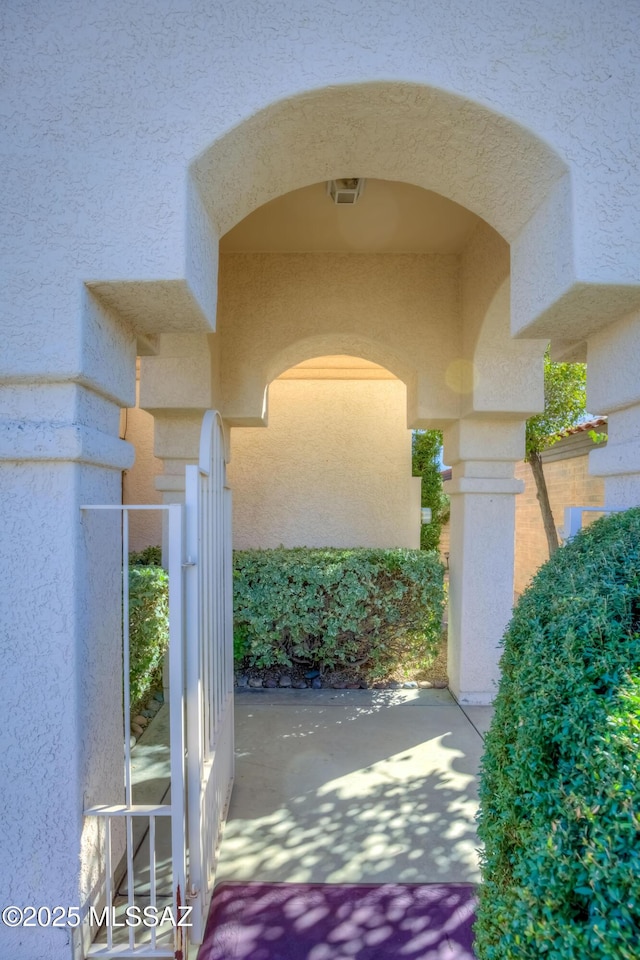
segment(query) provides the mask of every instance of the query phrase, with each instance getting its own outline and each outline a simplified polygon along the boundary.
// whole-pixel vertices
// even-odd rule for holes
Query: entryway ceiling
[[[404,182],[367,179],[363,194],[355,204],[336,205],[327,194],[326,183],[318,183],[285,194],[261,206],[230,230],[221,240],[221,252],[353,252],[455,254],[462,251],[474,229],[482,221],[475,214],[443,196]]]

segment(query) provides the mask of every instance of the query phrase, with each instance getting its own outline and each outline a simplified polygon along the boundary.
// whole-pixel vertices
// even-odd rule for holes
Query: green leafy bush
[[[159,546],[150,546],[139,552],[131,552],[129,555],[129,564],[139,566],[161,566],[162,560],[162,548]]]
[[[414,431],[412,437],[412,475],[422,477],[421,494],[421,506],[431,508],[432,518],[429,523],[421,525],[421,534],[420,545],[422,550],[438,550],[442,526],[448,521],[450,513],[449,499],[444,492],[441,471],[442,467],[440,456],[442,448],[442,432],[436,430]]]
[[[640,508],[604,518],[587,528],[543,566],[519,601],[505,638],[501,680],[494,720],[487,738],[482,768],[479,832],[485,848],[476,933],[476,951],[480,960],[588,960],[638,960],[640,945]]]
[[[436,554],[410,550],[334,549],[281,549],[236,552],[234,560],[234,647],[237,660],[258,668],[274,666],[290,667],[297,662],[323,670],[357,666],[372,676],[381,676],[402,661],[414,660],[418,666],[435,655],[440,635],[443,603],[443,568]]]
[[[169,641],[168,576],[163,568],[155,566],[133,566],[129,570],[129,619],[130,641],[130,692],[132,712],[144,704],[153,689],[161,684],[163,659]]]

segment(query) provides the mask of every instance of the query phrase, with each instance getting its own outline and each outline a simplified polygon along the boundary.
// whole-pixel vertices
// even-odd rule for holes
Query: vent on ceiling
[[[362,194],[365,182],[364,178],[343,178],[328,181],[327,186],[327,192],[336,204],[354,204]]]

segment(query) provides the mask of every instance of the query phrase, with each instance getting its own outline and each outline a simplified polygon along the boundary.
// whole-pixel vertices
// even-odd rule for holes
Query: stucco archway
[[[142,338],[163,332],[215,329],[217,252],[219,238],[260,205],[301,186],[357,171],[359,176],[408,182],[448,197],[477,214],[511,245],[512,275],[512,330],[521,332],[575,284],[571,257],[573,229],[569,171],[560,156],[531,131],[469,98],[416,83],[372,82],[320,88],[269,105],[220,137],[189,165],[184,279],[103,281],[92,280],[88,285],[96,298],[128,319]],[[554,312],[554,333],[566,339],[575,334],[575,303],[566,303],[566,318]],[[584,288],[574,291],[584,308]]]
[[[407,425],[411,424],[415,418],[416,393],[417,389],[417,369],[403,358],[399,356],[386,344],[382,344],[368,338],[337,331],[332,333],[319,335],[294,342],[272,357],[264,373],[269,384],[291,367],[304,361],[317,357],[335,354],[349,355],[367,360],[386,369],[403,383],[406,389]],[[268,392],[265,408],[268,416]]]
[[[309,92],[272,105],[249,118],[214,142],[191,166],[190,177],[219,237],[253,210],[273,198],[307,184],[358,170],[360,176],[406,181],[447,196],[479,215],[511,243],[567,172],[562,160],[541,140],[517,124],[479,104],[446,91],[408,83],[378,82],[331,87]]]
[[[540,353],[540,344],[513,343],[509,288],[527,289],[528,307],[549,297],[555,278],[549,274],[533,285],[516,252],[523,243],[529,257],[548,258],[549,245],[572,230],[566,165],[544,142],[520,126],[474,102],[441,90],[403,83],[365,83],[310,91],[267,107],[223,135],[190,165],[186,284],[214,335],[161,338],[160,355],[143,362],[142,403],[155,414],[161,441],[158,451],[168,465],[167,495],[179,495],[175,480],[180,464],[188,460],[189,436],[195,437],[199,414],[209,405],[219,408],[230,425],[253,427],[266,423],[266,386],[277,372],[299,359],[315,339],[314,352],[362,352],[400,374],[407,385],[410,426],[445,428],[454,472],[454,512],[462,517],[471,502],[476,515],[490,500],[503,503],[499,524],[512,524],[513,464],[522,454],[522,423],[542,402],[541,369],[529,360]],[[366,263],[353,257],[300,257],[294,264],[257,257],[222,263],[215,286],[219,238],[258,207],[283,194],[326,179],[347,175],[408,183],[452,199],[481,218],[471,240],[453,261],[418,259]],[[453,679],[454,690],[463,698],[488,699],[496,675],[497,643],[513,601],[507,528],[491,546],[502,567],[486,597],[479,602],[477,587],[451,591],[457,605],[464,603],[477,633],[485,634],[469,676]],[[483,522],[475,525],[473,546],[454,520],[460,553],[453,574],[465,581],[474,562],[487,563],[478,553]],[[469,429],[484,436],[481,450],[474,444]],[[338,306],[329,279],[344,297]],[[475,427],[456,427],[470,417]]]
[[[412,476],[412,442],[406,414],[406,386],[390,369],[371,359],[371,350],[347,354],[335,345],[341,342],[334,340],[332,353],[317,353],[309,343],[298,345],[294,364],[279,364],[278,375],[269,382],[267,429],[233,425],[230,430],[231,454],[227,475],[233,494],[233,543],[235,549],[264,549],[280,547],[399,548],[417,549],[420,544],[420,479]]]
[[[189,174],[191,196],[188,264],[203,309],[214,309],[215,292],[205,276],[218,238],[259,206],[273,198],[308,184],[357,172],[358,176],[408,182],[448,197],[477,214],[514,246],[514,264],[519,306],[518,330],[534,315],[536,306],[551,300],[555,289],[569,281],[552,274],[536,276],[536,290],[527,277],[518,275],[521,270],[530,276],[531,262],[548,262],[550,250],[572,236],[568,170],[559,156],[539,138],[516,123],[469,99],[442,90],[409,83],[375,82],[331,87],[307,92],[272,105],[247,119],[216,141],[192,163]]]
[[[439,359],[441,369],[476,363],[474,352],[486,316],[478,304],[488,303],[510,272],[511,310],[499,327],[492,323],[489,339],[496,353],[528,356],[528,350],[510,345],[510,328],[520,329],[533,306],[553,298],[551,288],[557,279],[550,270],[530,282],[533,265],[547,261],[553,238],[571,234],[571,207],[566,202],[569,179],[565,164],[543,141],[519,125],[477,103],[445,91],[407,83],[376,82],[331,87],[304,93],[264,108],[220,137],[190,165],[188,180],[189,198],[185,280],[156,284],[91,284],[94,294],[129,317],[137,316],[136,327],[151,336],[160,329],[178,330],[177,317],[185,317],[185,331],[216,329],[220,304],[216,276],[219,237],[263,203],[303,185],[348,173],[410,183],[451,198],[480,217],[486,222],[471,248],[460,282],[469,286],[464,327],[450,355]],[[203,397],[209,392],[233,422],[259,423],[263,415],[264,390],[269,379],[268,362],[249,358],[225,360],[226,386],[216,386],[216,371],[209,370],[199,346],[198,370],[189,369],[190,388],[175,395],[165,381],[165,400],[143,390],[143,403],[150,410],[208,406]],[[466,389],[453,388],[458,397],[447,396],[448,383],[433,400],[433,376],[427,380],[418,373],[409,387],[410,415],[415,425],[444,424],[460,415],[492,412],[486,397],[476,405]],[[533,386],[518,406],[517,411],[532,412],[540,403],[540,391]],[[272,343],[267,350],[276,353],[286,348],[283,343]],[[176,318],[167,329],[163,319],[169,312]],[[518,255],[526,249],[524,262]]]

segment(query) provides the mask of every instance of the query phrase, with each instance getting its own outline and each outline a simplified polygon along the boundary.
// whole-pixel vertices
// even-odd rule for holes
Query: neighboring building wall
[[[153,448],[154,440],[154,418],[139,407],[139,379],[136,385],[136,407],[124,409],[121,418],[121,437],[132,443],[135,448],[135,461],[131,468],[123,472],[122,491],[122,503],[127,504],[162,504],[162,495],[155,487],[155,478],[162,473],[162,461],[154,456]],[[131,551],[139,551],[149,546],[162,544],[162,519],[160,511],[141,511],[130,513],[129,543]]]
[[[304,380],[274,380],[269,389],[269,428],[233,428],[231,432],[231,462],[228,469],[234,504],[234,546],[240,549],[284,546],[393,547],[419,547],[420,522],[420,479],[411,477],[411,432],[406,427],[406,389],[398,380]]]
[[[450,551],[450,523],[448,522],[442,526],[439,542],[439,551],[441,560],[447,565]]]
[[[564,508],[568,506],[593,506],[602,505],[604,501],[604,482],[602,478],[588,475],[588,453],[595,445],[584,431],[567,436],[543,453],[543,466],[552,510],[557,528],[562,528],[564,523]],[[522,592],[541,564],[550,559],[532,472],[528,463],[521,462],[516,469],[516,477],[525,481],[525,490],[516,500],[516,550],[514,588],[516,598]]]
[[[562,528],[564,523],[564,508],[568,506],[598,506],[604,504],[604,480],[588,474],[589,453],[595,446],[585,430],[578,429],[544,452],[542,456],[546,481],[552,510],[557,529]],[[549,557],[548,550],[535,483],[529,464],[523,461],[516,466],[515,477],[525,482],[524,492],[516,497],[514,594],[516,598],[522,593],[537,570]],[[443,527],[440,542],[440,552],[442,556],[449,550],[449,524]],[[605,429],[601,420],[596,423],[596,430]],[[583,521],[586,526],[591,518],[586,516]],[[605,441],[598,446],[606,446]]]

